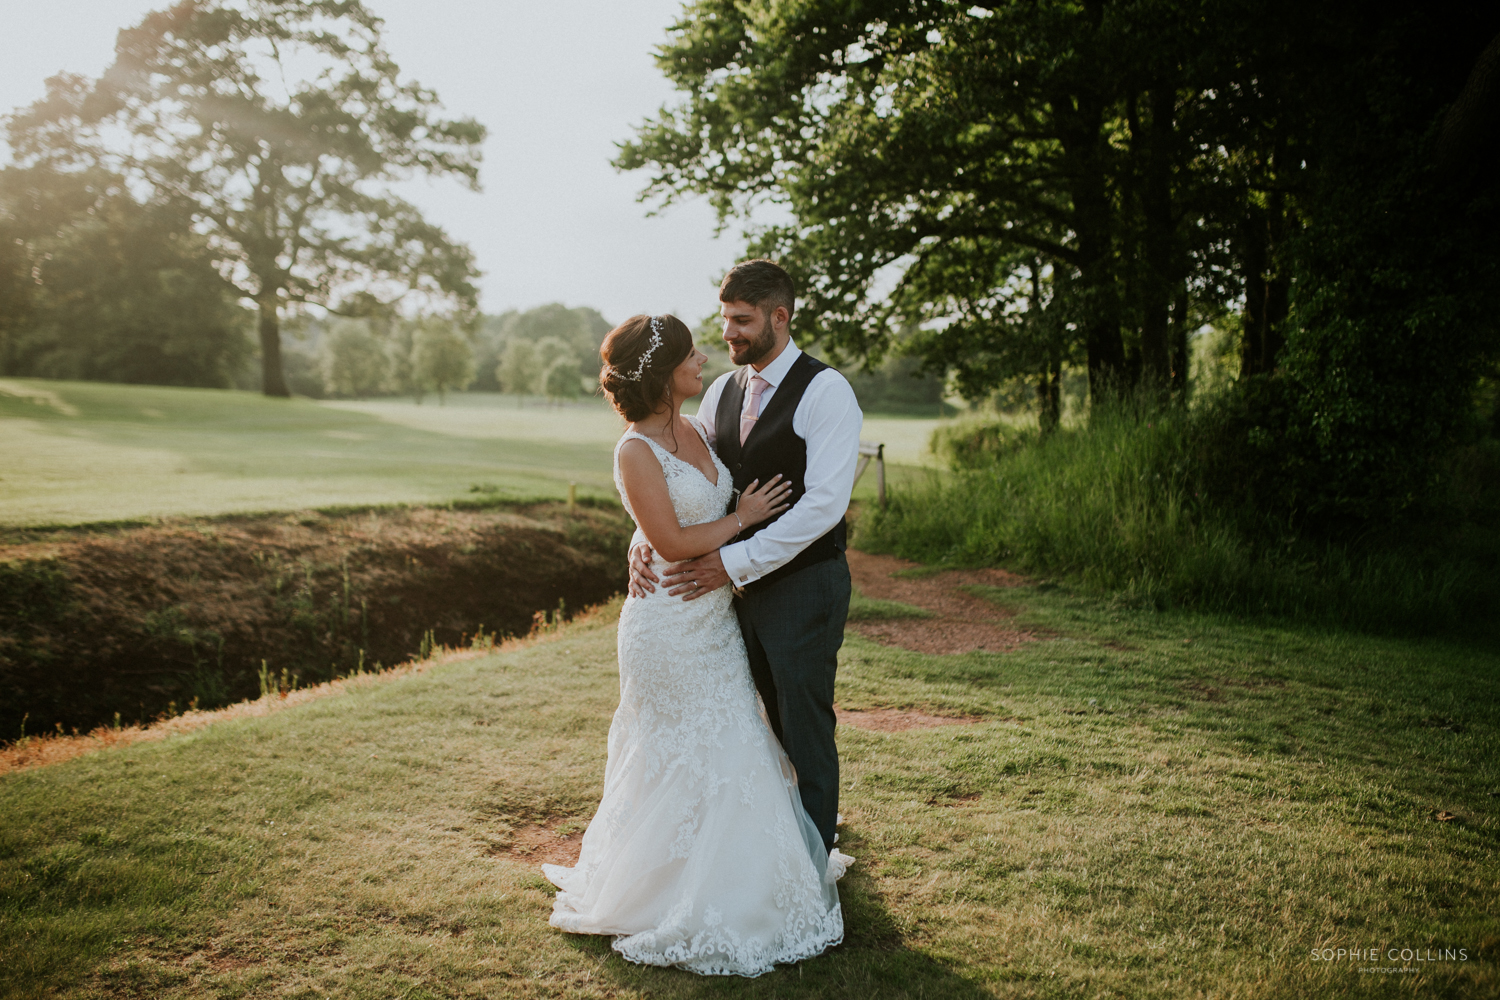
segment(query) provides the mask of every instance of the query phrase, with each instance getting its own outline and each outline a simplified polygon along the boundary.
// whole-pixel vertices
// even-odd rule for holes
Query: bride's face
[[[702,391],[702,381],[701,370],[707,359],[706,355],[694,347],[688,356],[677,367],[673,372],[672,391],[675,399],[679,401],[694,397]]]

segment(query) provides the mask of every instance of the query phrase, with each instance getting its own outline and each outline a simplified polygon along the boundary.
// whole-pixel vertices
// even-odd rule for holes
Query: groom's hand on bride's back
[[[641,542],[630,549],[628,594],[639,599],[655,591],[657,583],[666,587],[669,595],[691,600],[718,589],[730,580],[717,550],[699,558],[671,565],[664,579],[651,570],[653,551],[649,544]]]
[[[653,552],[652,547],[644,541],[631,548],[629,555],[629,573],[628,594],[633,597],[642,598],[655,591],[655,584],[661,581],[651,567]]]
[[[717,590],[730,581],[719,551],[715,550],[703,556],[669,566],[665,575],[660,581],[670,596],[681,596],[683,600],[692,600]]]

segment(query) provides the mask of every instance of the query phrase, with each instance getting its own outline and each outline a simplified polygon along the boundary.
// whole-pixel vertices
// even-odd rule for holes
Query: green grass
[[[721,981],[625,964],[599,939],[564,936],[546,926],[551,894],[533,868],[500,853],[512,829],[550,817],[588,817],[599,796],[609,718],[617,697],[613,611],[526,649],[444,664],[281,711],[0,778],[0,996],[9,997],[849,997],[1268,997],[1481,996],[1498,992],[1500,848],[1500,656],[1491,648],[1366,637],[1299,627],[1254,628],[1224,617],[1139,611],[1055,588],[981,592],[1021,612],[1020,624],[1053,636],[1010,653],[936,657],[889,649],[850,635],[843,653],[837,698],[846,708],[909,707],[985,717],[982,724],[889,734],[842,728],[844,848],[860,860],[842,884],[849,938],[835,953],[750,981]],[[1466,948],[1469,961],[1414,964],[1410,975],[1361,975],[1361,961],[1313,961],[1322,947]]]
[[[1045,439],[1000,423],[985,437],[981,425],[949,425],[952,438],[973,448],[956,448],[962,469],[950,475],[917,471],[893,491],[889,510],[862,515],[856,537],[859,546],[929,563],[960,565],[1001,565],[1020,572],[1069,580],[1100,594],[1116,593],[1144,603],[1325,620],[1368,628],[1430,633],[1485,625],[1500,618],[1500,530],[1495,526],[1406,525],[1351,541],[1302,537],[1292,525],[1262,523],[1266,512],[1234,510],[1235,498],[1209,497],[1201,480],[1205,457],[1200,432],[1189,415],[1171,413],[1142,418],[1123,415],[1060,431]]]
[[[399,503],[443,503],[457,498],[560,499],[574,481],[582,495],[614,498],[610,458],[622,424],[601,399],[557,407],[497,394],[457,394],[442,407],[431,397],[420,406],[408,400],[322,403],[304,399],[271,400],[254,393],[4,378],[0,383],[0,524],[23,525],[90,523],[173,516]],[[925,439],[937,420],[870,418],[865,435],[891,442],[890,483],[904,483],[924,460]],[[875,476],[871,469],[856,489],[857,500],[875,497]]]
[[[857,587],[852,590],[847,619],[851,621],[877,620],[899,618],[921,618],[932,617],[932,613],[922,608],[900,602],[866,597]]]

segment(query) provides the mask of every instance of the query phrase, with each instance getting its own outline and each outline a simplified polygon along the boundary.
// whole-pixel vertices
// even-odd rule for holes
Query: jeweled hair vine
[[[649,323],[651,337],[646,350],[642,353],[634,370],[630,372],[624,372],[609,366],[618,377],[627,381],[637,381],[641,380],[653,354],[662,344],[662,334],[664,327],[663,319],[658,316],[652,316]]]
[[[600,348],[600,386],[618,412],[629,421],[639,420],[659,410],[671,397],[675,369],[693,352],[693,336],[688,327],[676,316],[638,314],[629,318],[607,334]]]

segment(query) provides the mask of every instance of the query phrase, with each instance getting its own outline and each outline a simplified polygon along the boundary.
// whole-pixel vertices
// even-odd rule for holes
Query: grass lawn
[[[932,657],[876,645],[850,633],[837,689],[843,708],[896,707],[983,718],[976,724],[886,734],[842,727],[844,848],[860,860],[842,884],[848,940],[832,954],[746,982],[627,965],[601,939],[564,936],[546,926],[551,894],[532,864],[506,854],[513,832],[534,822],[588,819],[600,790],[608,722],[616,700],[614,607],[523,648],[444,663],[303,704],[0,778],[0,997],[849,997],[1237,997],[1492,996],[1500,992],[1497,827],[1500,786],[1500,653],[1432,640],[1411,642],[1136,609],[1043,587],[984,592],[1051,637],[1008,653]],[[1464,949],[1465,961],[1400,961],[1400,949]],[[1315,960],[1322,948],[1379,949],[1379,959]],[[1411,973],[1360,973],[1372,965]]]
[[[557,406],[495,394],[457,394],[441,407],[434,397],[419,405],[407,400],[335,402],[267,399],[255,393],[5,378],[0,381],[0,525],[69,524],[169,516],[397,503],[439,503],[474,495],[516,499],[559,499],[575,481],[581,494],[612,497],[611,454],[622,425],[602,399]],[[915,474],[935,419],[870,418],[865,436],[890,442],[890,482]],[[871,470],[857,487],[856,498],[873,499],[876,479]]]

